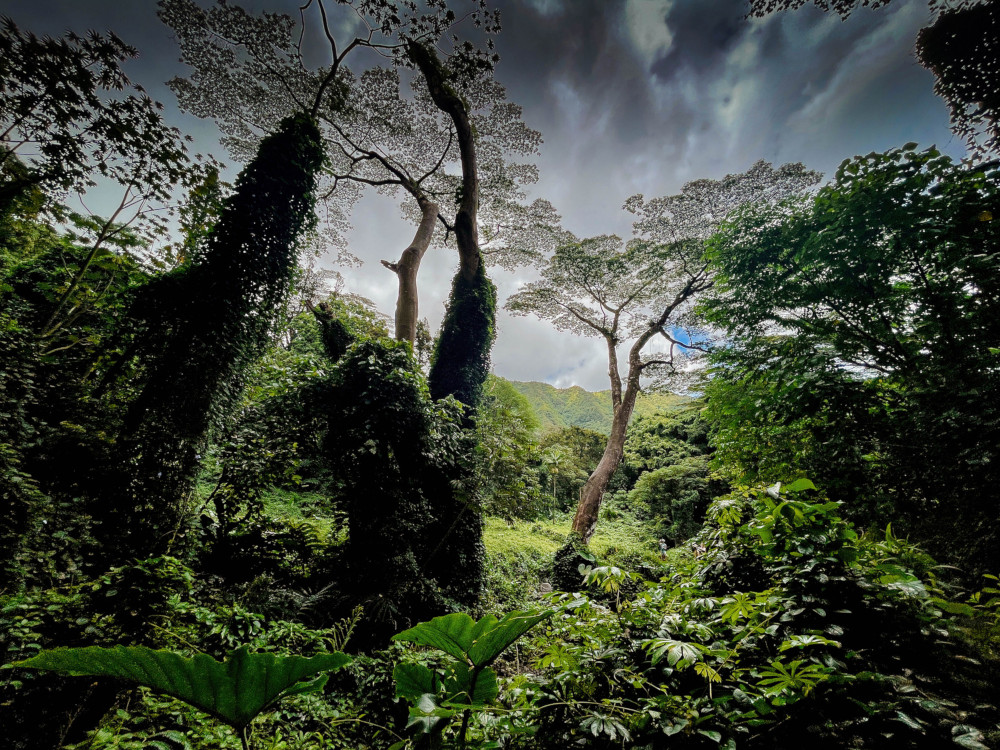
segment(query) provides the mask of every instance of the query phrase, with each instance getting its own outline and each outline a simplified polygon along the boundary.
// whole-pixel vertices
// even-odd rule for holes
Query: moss
[[[599,564],[615,565],[639,572],[658,571],[665,565],[659,558],[656,539],[647,524],[625,513],[612,521],[601,521],[587,548]],[[486,518],[485,539],[487,552],[491,555],[515,556],[521,554],[540,554],[551,560],[564,545],[571,528],[571,517],[567,515],[548,520],[532,521],[519,521],[511,525],[499,518]],[[667,563],[689,556],[689,552],[683,545],[669,550]]]
[[[455,277],[440,335],[434,350],[428,380],[432,397],[436,400],[451,396],[474,410],[478,404],[490,369],[490,353],[495,337],[496,288],[486,275],[484,264],[480,263],[477,273],[473,280],[466,280],[460,272]]]
[[[115,455],[109,460],[107,477],[97,477],[92,489],[94,517],[101,521],[98,530],[112,560],[160,551],[174,535],[184,511],[181,500],[191,490],[209,432],[227,418],[242,393],[245,370],[271,343],[272,329],[287,297],[295,269],[299,239],[314,220],[314,180],[324,158],[319,129],[309,117],[299,115],[285,119],[277,132],[262,141],[256,158],[242,171],[203,250],[190,263],[139,288],[124,326],[137,330],[135,349],[145,367],[129,375],[142,383],[137,397],[129,404]]]
[[[487,518],[485,522],[484,537],[487,552],[492,555],[512,556],[522,554],[537,554],[551,558],[559,548],[569,529],[569,521],[559,521],[533,522],[519,521],[511,525],[499,518]]]

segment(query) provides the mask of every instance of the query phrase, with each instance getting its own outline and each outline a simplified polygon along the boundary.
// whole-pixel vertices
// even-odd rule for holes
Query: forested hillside
[[[551,432],[570,427],[579,427],[605,434],[609,433],[611,425],[611,394],[610,390],[589,392],[578,386],[560,389],[546,383],[510,381],[512,386],[529,401],[538,420],[540,430],[544,433]],[[685,397],[668,393],[642,393],[636,401],[635,416],[648,416],[658,412],[669,411],[687,402]]]
[[[179,58],[164,92],[216,134],[235,166],[227,173],[213,137],[176,128],[138,76],[164,73],[114,32],[42,34],[0,18],[0,750],[883,750],[1000,749],[1000,121],[997,97],[1000,3],[932,3],[914,49],[948,105],[963,156],[913,142],[848,158],[826,177],[799,161],[775,166],[756,155],[731,173],[688,179],[694,153],[658,143],[653,157],[593,159],[630,170],[573,193],[589,164],[556,157],[576,202],[672,174],[663,195],[622,197],[632,234],[578,237],[541,192],[542,136],[500,80],[500,13],[489,0],[308,0],[291,15],[205,0],[135,4]],[[720,71],[710,46],[740,39],[724,57],[740,98],[710,86],[716,118],[745,132],[737,99],[766,93],[742,81],[794,39],[799,67],[820,66],[858,26],[825,22],[823,12],[883,20],[852,62],[860,71],[913,14],[858,0],[821,1],[784,27],[768,15],[804,5],[798,0],[754,0],[730,17],[696,3],[560,3],[502,3],[534,20],[514,27],[523,88],[550,72],[541,105],[569,113],[576,138],[593,129],[608,139],[625,100],[631,141],[679,127],[685,143],[707,129],[686,109],[658,106],[673,84]],[[512,382],[491,373],[507,316],[571,350],[589,336],[606,360],[607,391]],[[586,76],[542,70],[532,54],[584,50]],[[848,80],[842,72],[792,87],[787,58],[779,86],[800,95]],[[367,239],[380,281],[363,276],[350,252]],[[629,68],[610,62],[619,36],[633,41]],[[582,96],[604,74],[621,100]],[[909,45],[880,109],[913,65]],[[657,92],[646,100],[630,87],[644,75]],[[436,332],[420,314],[435,305],[444,311]],[[552,373],[552,350],[530,351]],[[817,117],[810,103],[787,123]]]

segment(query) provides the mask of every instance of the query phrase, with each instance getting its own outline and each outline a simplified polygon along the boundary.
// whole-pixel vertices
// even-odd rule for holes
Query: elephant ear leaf
[[[475,624],[471,617],[464,613],[454,613],[437,617],[394,635],[393,640],[410,642],[437,648],[465,663],[468,659],[468,651],[472,647]]]
[[[425,694],[437,694],[437,679],[434,673],[424,665],[418,664],[398,663],[394,669],[393,674],[396,685],[396,698],[401,697],[411,700],[416,700]]]
[[[488,666],[509,646],[536,624],[554,615],[554,610],[546,610],[541,612],[522,612],[516,611],[508,613],[499,621],[490,622],[487,627],[477,628],[478,635],[468,652],[468,658],[476,668]]]
[[[37,656],[8,666],[48,670],[70,675],[110,677],[130,681],[182,700],[239,730],[243,729],[259,714],[285,695],[317,690],[325,684],[326,675],[310,680],[304,680],[317,674],[341,668],[352,661],[349,656],[339,652],[310,657],[290,656],[283,657],[268,653],[249,653],[247,646],[228,653],[223,663],[203,653],[190,658],[170,651],[160,651],[138,646],[117,646],[112,648],[92,647],[56,649],[42,652]]]

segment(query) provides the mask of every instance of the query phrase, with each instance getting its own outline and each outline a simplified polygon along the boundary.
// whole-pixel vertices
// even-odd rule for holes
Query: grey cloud
[[[526,123],[542,132],[541,178],[532,195],[552,200],[570,230],[582,236],[610,233],[629,234],[631,217],[620,209],[625,198],[638,191],[651,197],[676,193],[687,180],[742,171],[761,158],[777,163],[799,161],[830,174],[843,158],[912,141],[927,145],[935,142],[956,156],[964,151],[948,132],[946,107],[931,93],[932,77],[915,63],[911,51],[917,29],[926,22],[926,0],[896,0],[879,11],[859,10],[846,23],[811,6],[756,21],[744,20],[745,0],[645,0],[643,22],[665,24],[636,39],[630,36],[625,0],[499,0],[505,27],[497,42],[502,59],[496,75],[508,88],[512,100],[524,106]],[[132,74],[167,104],[169,119],[197,137],[196,149],[218,151],[213,125],[180,115],[162,82],[178,73],[177,49],[155,17],[154,2],[6,0],[3,11],[27,29],[58,35],[65,29],[112,28],[142,51]],[[493,358],[498,375],[599,389],[607,387],[606,356],[601,342],[564,335],[531,318],[511,318],[502,312]],[[344,269],[348,289],[374,299],[384,313],[392,313],[396,289],[395,278],[378,261],[397,257],[414,232],[390,200],[370,199],[356,207],[350,248],[367,262],[362,269]],[[454,251],[430,250],[420,271],[421,313],[439,325],[455,265]],[[249,9],[279,9],[297,16],[299,0],[248,0]],[[495,273],[503,300],[514,289],[518,277]]]
[[[668,52],[652,65],[650,72],[662,81],[669,81],[690,74],[704,74],[720,65],[725,55],[747,31],[748,25],[744,18],[746,10],[744,0],[678,0],[672,7],[665,21],[672,32],[673,42]]]

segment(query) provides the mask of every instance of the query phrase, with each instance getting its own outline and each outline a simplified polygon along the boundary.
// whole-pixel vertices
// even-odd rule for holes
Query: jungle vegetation
[[[995,101],[966,86],[970,62],[935,36],[945,23],[979,35],[963,3],[921,33],[921,59],[935,72],[960,136],[985,128],[961,163],[915,143],[848,160],[826,181],[799,163],[687,183],[677,196],[628,199],[635,235],[574,238],[547,201],[526,201],[538,139],[493,76],[499,15],[482,0],[457,13],[447,2],[355,2],[367,34],[340,40],[321,0],[302,6],[324,41],[325,66],[303,64],[295,19],[221,3],[207,11],[187,0],[162,0],[159,7],[195,74],[170,83],[184,109],[217,121],[240,174],[227,185],[215,159],[190,155],[183,136],[122,68],[137,51],[112,33],[40,38],[4,19],[0,46],[0,745],[21,750],[440,748],[987,748],[1000,746],[1000,556],[1000,243]],[[488,267],[534,264],[538,277],[506,304],[607,343],[610,391],[596,395],[507,382],[489,372],[498,301]],[[391,317],[363,298],[324,286],[308,262],[311,243],[341,239],[355,201],[368,188],[399,196],[415,239],[389,267],[400,289]],[[457,254],[442,328],[433,336],[419,322],[417,269],[434,241]],[[109,215],[83,215],[68,208],[99,181],[118,196]],[[349,67],[365,47],[381,52],[380,65]],[[802,3],[754,2],[753,13]],[[651,339],[667,341],[667,355],[649,355]],[[858,3],[819,3],[843,14]]]

